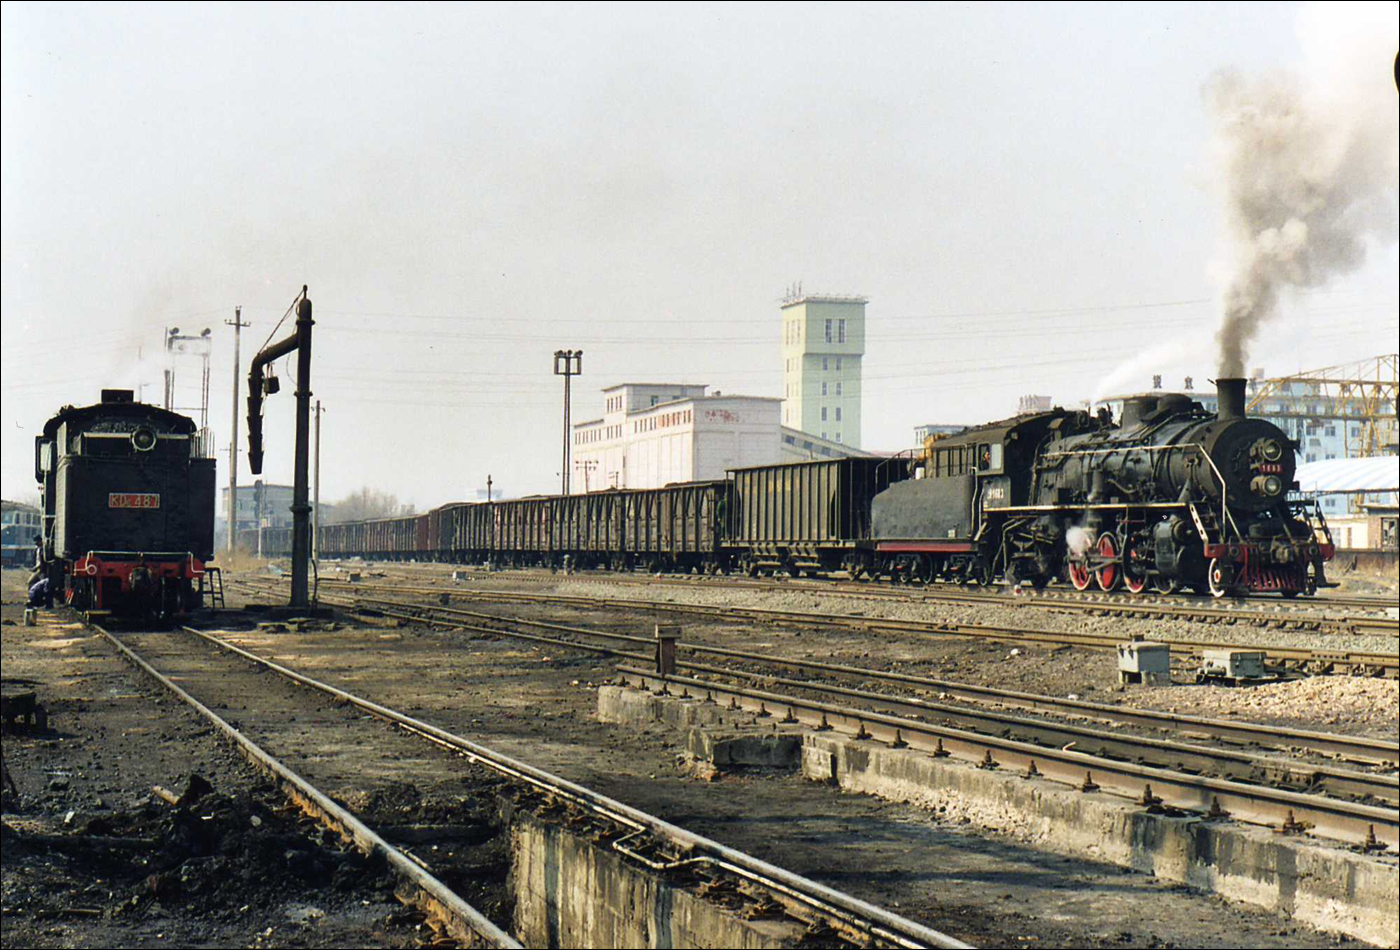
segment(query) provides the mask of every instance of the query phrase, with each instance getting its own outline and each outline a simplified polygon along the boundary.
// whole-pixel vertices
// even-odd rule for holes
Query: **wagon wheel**
[[[935,571],[933,558],[927,555],[920,555],[915,563],[913,570],[914,581],[919,584],[928,585],[933,584]]]
[[[1115,589],[1121,573],[1117,562],[1103,564],[1094,571],[1095,577],[1101,590],[1108,592]],[[1115,536],[1109,532],[1104,532],[1098,541],[1097,550],[1102,557],[1109,558],[1116,558],[1118,554],[1118,544]]]
[[[991,587],[995,579],[995,576],[991,562],[985,558],[979,558],[975,563],[973,568],[974,576],[979,585],[985,587]]]

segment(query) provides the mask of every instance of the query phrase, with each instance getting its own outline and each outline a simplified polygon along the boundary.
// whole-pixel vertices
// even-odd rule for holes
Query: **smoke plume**
[[[1219,73],[1204,87],[1205,100],[1216,131],[1215,155],[1220,173],[1230,253],[1218,341],[1220,375],[1243,376],[1249,344],[1279,309],[1280,294],[1289,289],[1317,287],[1364,264],[1369,244],[1396,240],[1397,110],[1393,71],[1395,25],[1393,5],[1379,4],[1372,8],[1347,7],[1324,16],[1321,6],[1303,11],[1298,31],[1308,57],[1304,74],[1248,78],[1232,71]]]

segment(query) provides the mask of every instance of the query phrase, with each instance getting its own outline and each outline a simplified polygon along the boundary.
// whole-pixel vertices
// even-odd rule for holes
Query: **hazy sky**
[[[511,494],[557,487],[562,386],[550,372],[553,349],[583,348],[585,375],[575,381],[575,421],[601,413],[600,388],[628,380],[683,380],[750,395],[781,395],[778,301],[785,288],[869,295],[863,426],[866,448],[903,449],[920,422],[979,422],[1011,414],[1020,394],[1045,392],[1065,404],[1087,397],[1116,366],[1167,340],[1177,349],[1130,374],[1137,389],[1154,373],[1213,376],[1222,216],[1207,149],[1212,134],[1201,90],[1222,67],[1253,75],[1306,66],[1294,5],[587,6],[6,5],[3,9],[3,273],[3,495],[32,492],[32,438],[59,405],[95,402],[101,386],[148,384],[147,399],[160,400],[162,328],[214,329],[212,423],[219,443],[229,441],[232,309],[243,305],[245,365],[304,282],[316,307],[313,389],[326,406],[322,498],[370,485],[425,507],[465,497],[490,475]],[[1294,298],[1248,360],[1272,373],[1356,360],[1397,349],[1397,246],[1381,242],[1362,271]],[[1327,16],[1379,22],[1376,88],[1394,99],[1397,4],[1367,10],[1329,5]],[[293,401],[289,384],[267,406],[267,478],[290,482]],[[198,368],[184,366],[182,404],[194,397]]]

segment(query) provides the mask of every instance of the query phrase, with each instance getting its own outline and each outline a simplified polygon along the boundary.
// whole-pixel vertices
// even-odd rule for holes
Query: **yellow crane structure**
[[[1346,457],[1372,457],[1397,453],[1397,404],[1400,399],[1400,354],[1389,354],[1357,362],[1259,381],[1250,398],[1247,411],[1276,419],[1292,417],[1309,426],[1335,421],[1343,424]]]

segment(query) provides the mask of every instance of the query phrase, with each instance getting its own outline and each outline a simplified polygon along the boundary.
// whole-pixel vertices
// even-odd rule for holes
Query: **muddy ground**
[[[292,633],[250,629],[241,616],[221,624],[236,643],[586,784],[670,820],[984,946],[1200,947],[1353,945],[1284,920],[1108,867],[1040,853],[911,808],[832,790],[788,774],[755,772],[700,782],[678,770],[674,737],[658,729],[624,733],[596,721],[596,686],[610,677],[610,666],[592,655],[426,629],[355,626]],[[316,841],[277,853],[233,849],[234,882],[208,892],[191,871],[190,899],[164,899],[143,874],[43,846],[13,848],[7,837],[2,865],[5,946],[410,946],[426,937],[370,867],[342,873],[348,892],[334,885],[339,848]],[[94,817],[113,815],[112,836],[159,837],[172,809],[149,798],[152,783],[177,788],[195,771],[211,780],[234,826],[257,815],[280,836],[295,833],[295,820],[278,815],[250,773],[190,714],[150,692],[104,645],[79,628],[3,626],[0,633],[6,675],[34,678],[53,717],[54,735],[39,739],[5,738],[5,758],[21,787],[26,811],[5,818],[23,831],[68,835]],[[363,775],[358,785],[335,789],[341,800],[382,820],[439,818],[462,791],[439,758],[340,741],[333,750],[308,733],[304,753],[313,768]],[[993,657],[962,653],[935,661],[980,669]],[[303,697],[302,723],[314,723],[333,713]],[[144,887],[148,893],[140,916],[116,912]],[[804,633],[813,653],[836,649]],[[230,699],[230,717],[255,696]],[[286,855],[300,849],[314,855],[306,865]]]

